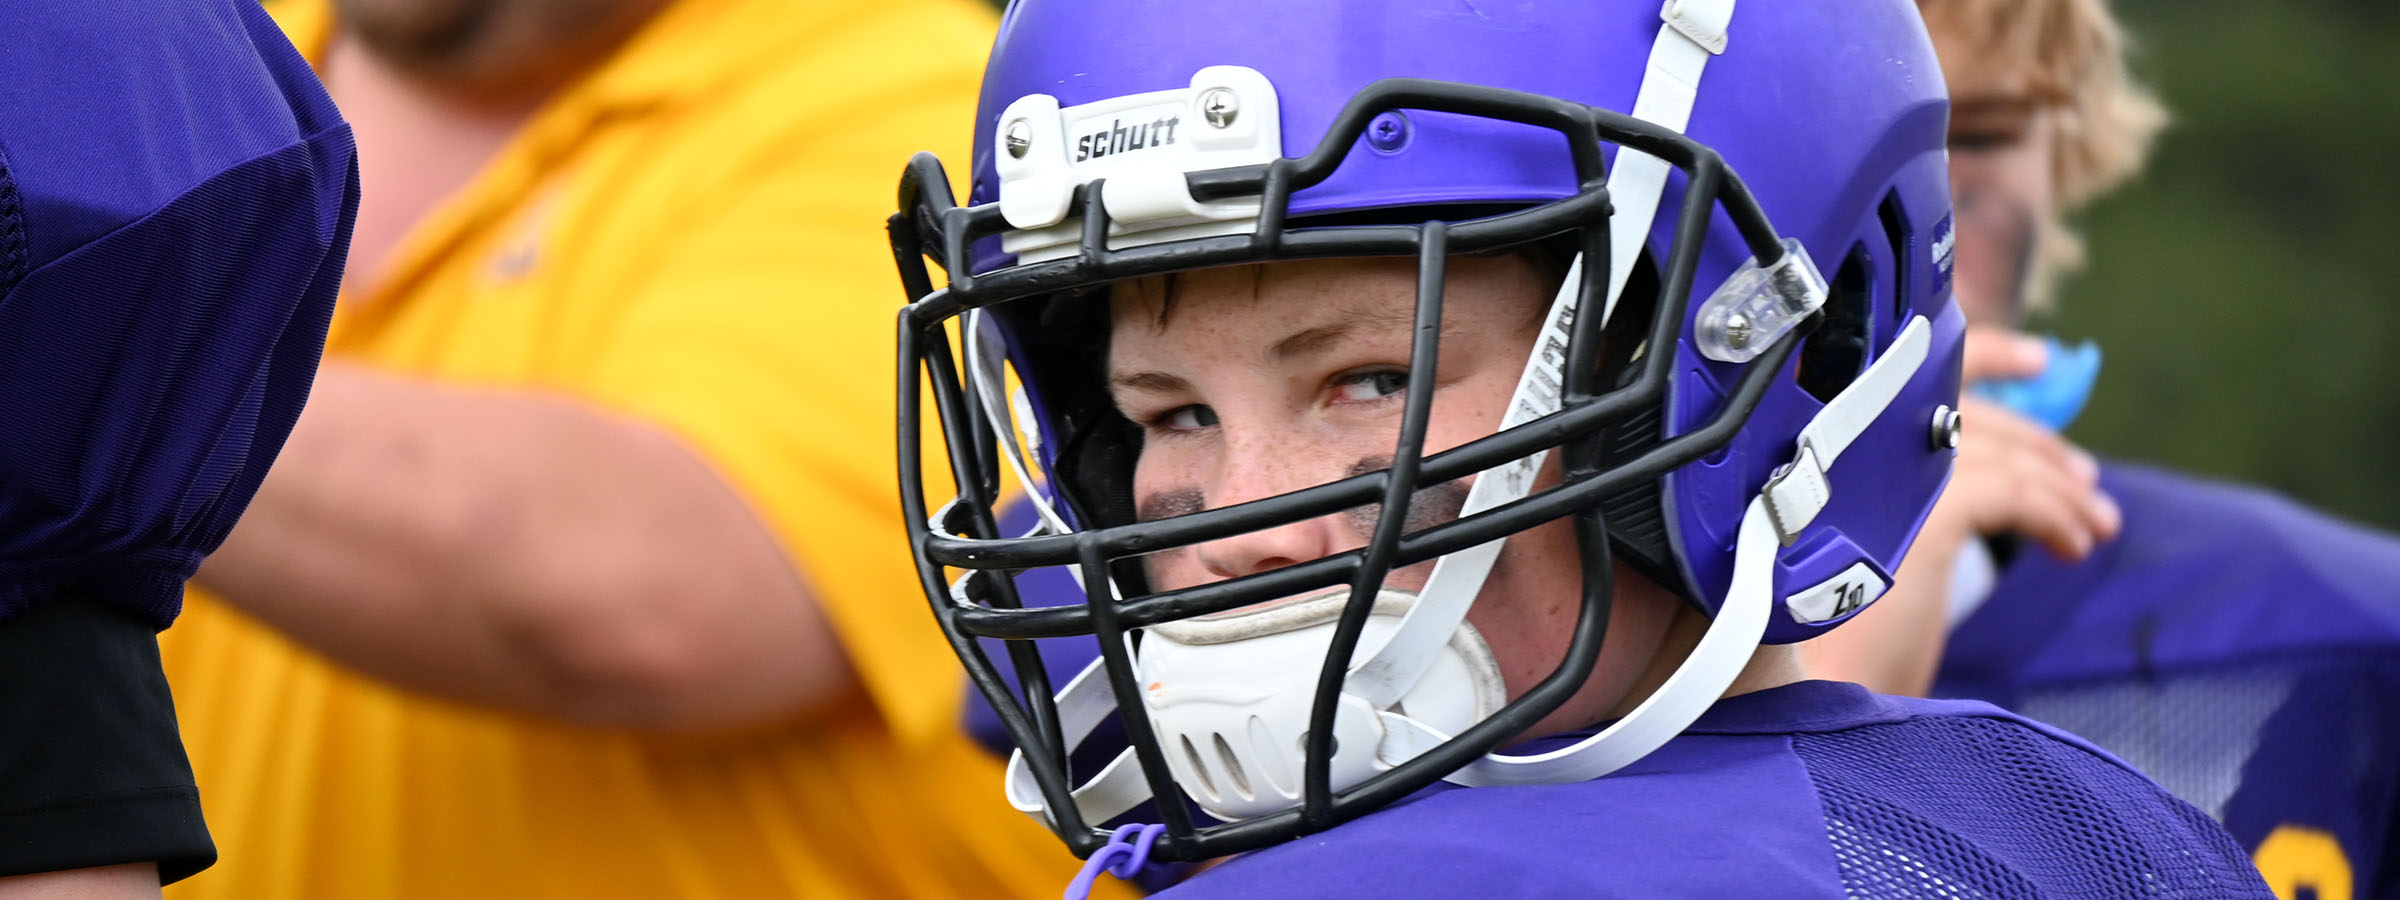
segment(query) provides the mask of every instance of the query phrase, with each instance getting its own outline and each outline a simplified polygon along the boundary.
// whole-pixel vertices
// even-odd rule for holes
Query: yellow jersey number
[[[2317,900],[2353,900],[2353,875],[2351,865],[2337,840],[2325,831],[2286,823],[2279,826],[2260,843],[2254,852],[2253,859],[2265,882],[2280,900],[2299,900],[2305,896]]]

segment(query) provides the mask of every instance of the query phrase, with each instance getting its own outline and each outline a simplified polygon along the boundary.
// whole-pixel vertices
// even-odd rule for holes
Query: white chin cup
[[[1306,735],[1313,693],[1349,592],[1347,588],[1219,615],[1152,626],[1145,631],[1137,664],[1144,704],[1176,782],[1211,815],[1228,822],[1254,818],[1299,805]],[[1445,735],[1454,735],[1498,711],[1507,701],[1502,678],[1487,644],[1470,624],[1462,622],[1417,684],[1387,711],[1347,691],[1338,695],[1330,785],[1337,792],[1402,763],[1425,745],[1409,734],[1388,734],[1398,716]],[[1380,590],[1353,657],[1367,660],[1386,642],[1418,598],[1413,592]]]

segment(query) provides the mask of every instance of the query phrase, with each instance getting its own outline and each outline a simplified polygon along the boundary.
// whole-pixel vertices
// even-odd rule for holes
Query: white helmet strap
[[[1345,688],[1381,710],[1406,693],[1432,662],[1480,592],[1505,541],[1505,537],[1440,558],[1423,592],[1423,600],[1375,656],[1355,665]],[[1668,0],[1632,114],[1678,132],[1687,125],[1704,67],[1711,56],[1723,52],[1734,0]],[[1668,165],[1656,157],[1621,145],[1608,181],[1613,210],[1610,221],[1610,281],[1601,314],[1605,326],[1650,232],[1667,180]],[[1558,411],[1567,345],[1579,298],[1583,259],[1577,256],[1553,302],[1501,424],[1502,431]],[[1526,497],[1546,456],[1546,450],[1480,474],[1460,515],[1470,515]]]

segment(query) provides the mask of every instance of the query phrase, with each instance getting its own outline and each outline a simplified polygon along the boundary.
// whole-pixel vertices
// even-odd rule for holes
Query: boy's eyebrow
[[[1333,323],[1304,329],[1277,340],[1269,349],[1270,358],[1279,361],[1313,352],[1334,344],[1360,331],[1393,329],[1405,331],[1413,326],[1414,318],[1413,310],[1401,312],[1385,309],[1372,309],[1357,312]]]
[[[1413,327],[1414,312],[1375,309],[1355,312],[1335,322],[1303,329],[1278,339],[1268,349],[1269,358],[1279,362],[1310,353],[1335,344],[1360,332],[1376,330],[1392,330],[1405,331]],[[1187,390],[1190,384],[1181,377],[1158,371],[1143,371],[1110,375],[1109,383],[1111,390],[1127,390],[1151,393],[1172,393]]]
[[[1186,389],[1189,385],[1184,379],[1162,372],[1147,371],[1114,375],[1109,379],[1112,390],[1131,390],[1152,393],[1171,393]]]

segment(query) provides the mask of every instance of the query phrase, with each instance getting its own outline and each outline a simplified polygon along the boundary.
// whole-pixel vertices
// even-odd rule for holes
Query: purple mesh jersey
[[[1718,738],[1744,734],[1786,744],[1784,767],[1800,766],[1826,801],[1818,813],[1797,802],[1768,807],[1769,790],[1748,794],[1728,780],[1719,796],[1685,783],[1669,788],[1677,799],[1636,801],[1644,790],[1621,786],[1629,809],[1576,815],[1629,824],[1621,826],[1638,853],[1618,855],[1625,860],[1670,851],[1683,861],[1654,871],[1657,880],[1595,886],[1539,855],[1613,853],[1602,842],[1505,855],[1516,844],[1430,847],[1425,840],[1450,840],[1454,831],[1520,835],[1551,833],[1532,818],[1474,826],[1426,824],[1432,837],[1411,837],[1387,846],[1425,851],[1426,859],[1386,861],[1412,878],[1440,877],[1417,868],[1455,857],[1454,869],[1508,861],[1518,869],[1495,877],[1486,891],[1430,880],[1463,896],[1796,896],[1899,897],[1930,896],[2152,896],[2145,893],[2074,892],[2040,887],[1974,888],[1987,882],[1936,882],[1937,871],[1904,864],[1881,870],[1867,864],[1891,857],[1854,846],[1835,852],[1846,868],[1839,875],[1793,879],[1787,892],[1767,869],[1816,852],[1810,840],[1887,841],[1907,859],[1932,859],[1978,845],[1982,834],[2013,834],[2031,822],[2091,822],[2078,803],[2055,797],[2026,797],[2030,808],[1986,805],[1951,812],[1987,817],[1961,835],[1929,817],[1940,803],[1986,799],[1991,782],[2025,780],[2087,786],[2090,801],[2124,815],[2117,823],[2059,847],[2003,841],[2001,855],[2091,852],[2099,864],[2131,851],[2104,849],[2108,837],[2139,844],[2165,820],[2207,850],[2195,857],[2227,872],[2248,872],[2242,857],[2279,823],[2321,821],[2341,835],[2347,851],[2353,834],[2383,840],[2394,790],[2391,748],[2400,746],[2391,711],[2400,709],[2400,685],[2393,667],[2373,665],[2392,645],[2391,604],[2351,603],[2349,618],[2317,617],[2303,603],[2279,617],[2255,603],[2248,606],[2270,618],[2208,630],[2176,630],[2164,644],[2134,638],[2157,633],[2155,618],[2177,596],[2192,596],[2194,586],[2167,584],[2163,601],[2138,608],[2131,598],[2103,607],[2076,608],[2071,601],[2089,595],[2090,587],[2066,583],[2073,570],[2038,562],[2030,552],[2008,571],[1997,597],[1954,635],[1943,686],[1954,695],[1986,697],[2002,704],[2027,700],[2031,716],[2073,721],[2228,824],[2241,842],[2229,843],[2216,825],[2194,820],[2194,807],[2178,801],[2079,740],[1978,703],[1908,700],[1871,695],[1852,685],[1815,682],[1720,702],[1693,731],[1639,765],[1591,785],[1650,772],[1673,757],[1673,774],[1699,775],[1716,765]],[[2272,741],[2215,726],[2216,704],[2226,697],[2261,694],[2253,673],[2229,669],[2224,679],[2183,685],[2180,702],[2144,695],[2155,688],[2133,677],[2164,653],[2185,662],[2212,659],[2239,644],[2288,651],[2260,655],[2287,665],[2309,659],[2332,663],[2314,671],[2317,693],[2279,673],[2262,690],[2304,701],[2279,708]],[[2262,510],[2237,517],[2254,522],[2266,514],[2287,524],[2277,534],[2319,538],[2301,545],[2329,554],[2323,559],[2378,558],[2389,568],[2400,559],[2400,544],[2315,517],[2256,493],[2193,485],[2175,493],[2183,502]],[[2112,556],[2133,548],[2142,485],[2177,486],[2183,483],[2155,473],[2112,466],[2105,477],[2128,513],[2128,534],[2107,552]],[[1063,569],[1028,572],[1021,582],[1028,604],[1075,602],[1081,594]],[[1335,896],[1315,879],[1279,885],[1227,880],[1192,886],[1199,894],[1249,892],[1270,896]],[[1736,815],[1758,830],[1733,836],[1742,853],[1684,849],[1711,846],[1685,834],[1701,822]],[[986,747],[1005,753],[1008,739],[988,707],[970,690],[966,727]],[[1057,642],[1042,649],[1053,681],[1073,675],[1096,655],[1094,647]],[[2368,597],[2373,580],[2304,582],[2283,575],[2287,587],[2313,597]],[[2333,646],[2334,634],[2359,643],[2354,652],[2335,662],[2308,648]],[[1442,801],[1458,805],[1485,791],[1546,797],[1546,788],[1484,788]],[[1405,811],[1385,813],[1294,847],[1349,841],[1349,830]],[[1228,864],[1222,871],[1272,882],[1278,873]],[[2193,582],[2213,577],[2184,555],[2179,577]],[[2253,885],[2219,894],[2208,888],[2179,896],[2262,896]],[[1768,769],[1727,765],[1717,778],[1745,779]],[[2210,786],[2246,781],[2256,788],[2231,796]],[[1902,785],[1919,794],[1896,800],[1873,792]],[[1516,801],[1495,800],[1486,817],[1506,817]],[[2144,719],[2108,727],[2109,718],[2139,709]],[[1706,882],[1737,861],[1741,866],[1725,885]],[[2041,758],[2062,767],[2048,774],[2025,768]],[[2361,844],[2350,860],[2374,860],[2373,844]],[[1022,527],[1032,514],[1019,507],[1006,527]],[[2330,783],[2308,780],[2326,770],[2346,773]],[[1714,796],[1731,810],[1711,810],[1697,799]],[[1107,757],[1096,752],[1078,765],[1094,768]],[[2392,571],[2379,583],[2400,585],[2400,571]],[[2227,559],[2262,559],[2256,548]],[[2039,601],[2019,597],[2039,582]],[[1869,832],[1847,822],[1876,824],[1885,831]],[[1754,854],[1773,835],[1778,849]],[[2299,790],[2269,788],[2297,781],[2308,784]],[[2047,697],[2044,686],[2067,688],[2057,698]],[[2117,586],[2147,597],[2132,581]],[[2345,767],[2325,767],[2345,753]],[[1412,895],[1402,880],[1395,896]],[[2362,890],[2359,897],[2396,896]],[[2161,719],[2182,726],[2161,730]],[[2347,576],[2321,571],[2315,578]],[[1981,861],[1963,868],[1983,872]]]
[[[0,4],[0,620],[43,598],[74,590],[134,610],[164,628],[180,608],[181,584],[230,531],[292,428],[312,382],[339,282],[358,193],[351,134],[311,72],[254,0],[10,0]]]
[[[2002,572],[1991,596],[1951,634],[1935,693],[1986,700],[2074,732],[2115,753],[2223,823],[2285,895],[2400,898],[2395,821],[2400,815],[2400,539],[2329,519],[2273,495],[2123,464],[2108,465],[2101,483],[2125,511],[2124,533],[2081,565],[2063,565],[2037,551],[2021,552]]]
[[[2269,895],[2239,848],[2207,817],[2108,755],[2072,737],[1980,703],[1884,698],[1847,683],[1805,682],[1721,701],[1688,731],[1648,757],[1610,776],[1574,784],[1463,789],[1443,785],[1337,829],[1232,860],[1164,893],[1168,898],[1391,898],[1396,897],[1851,898],[2263,898]]]

